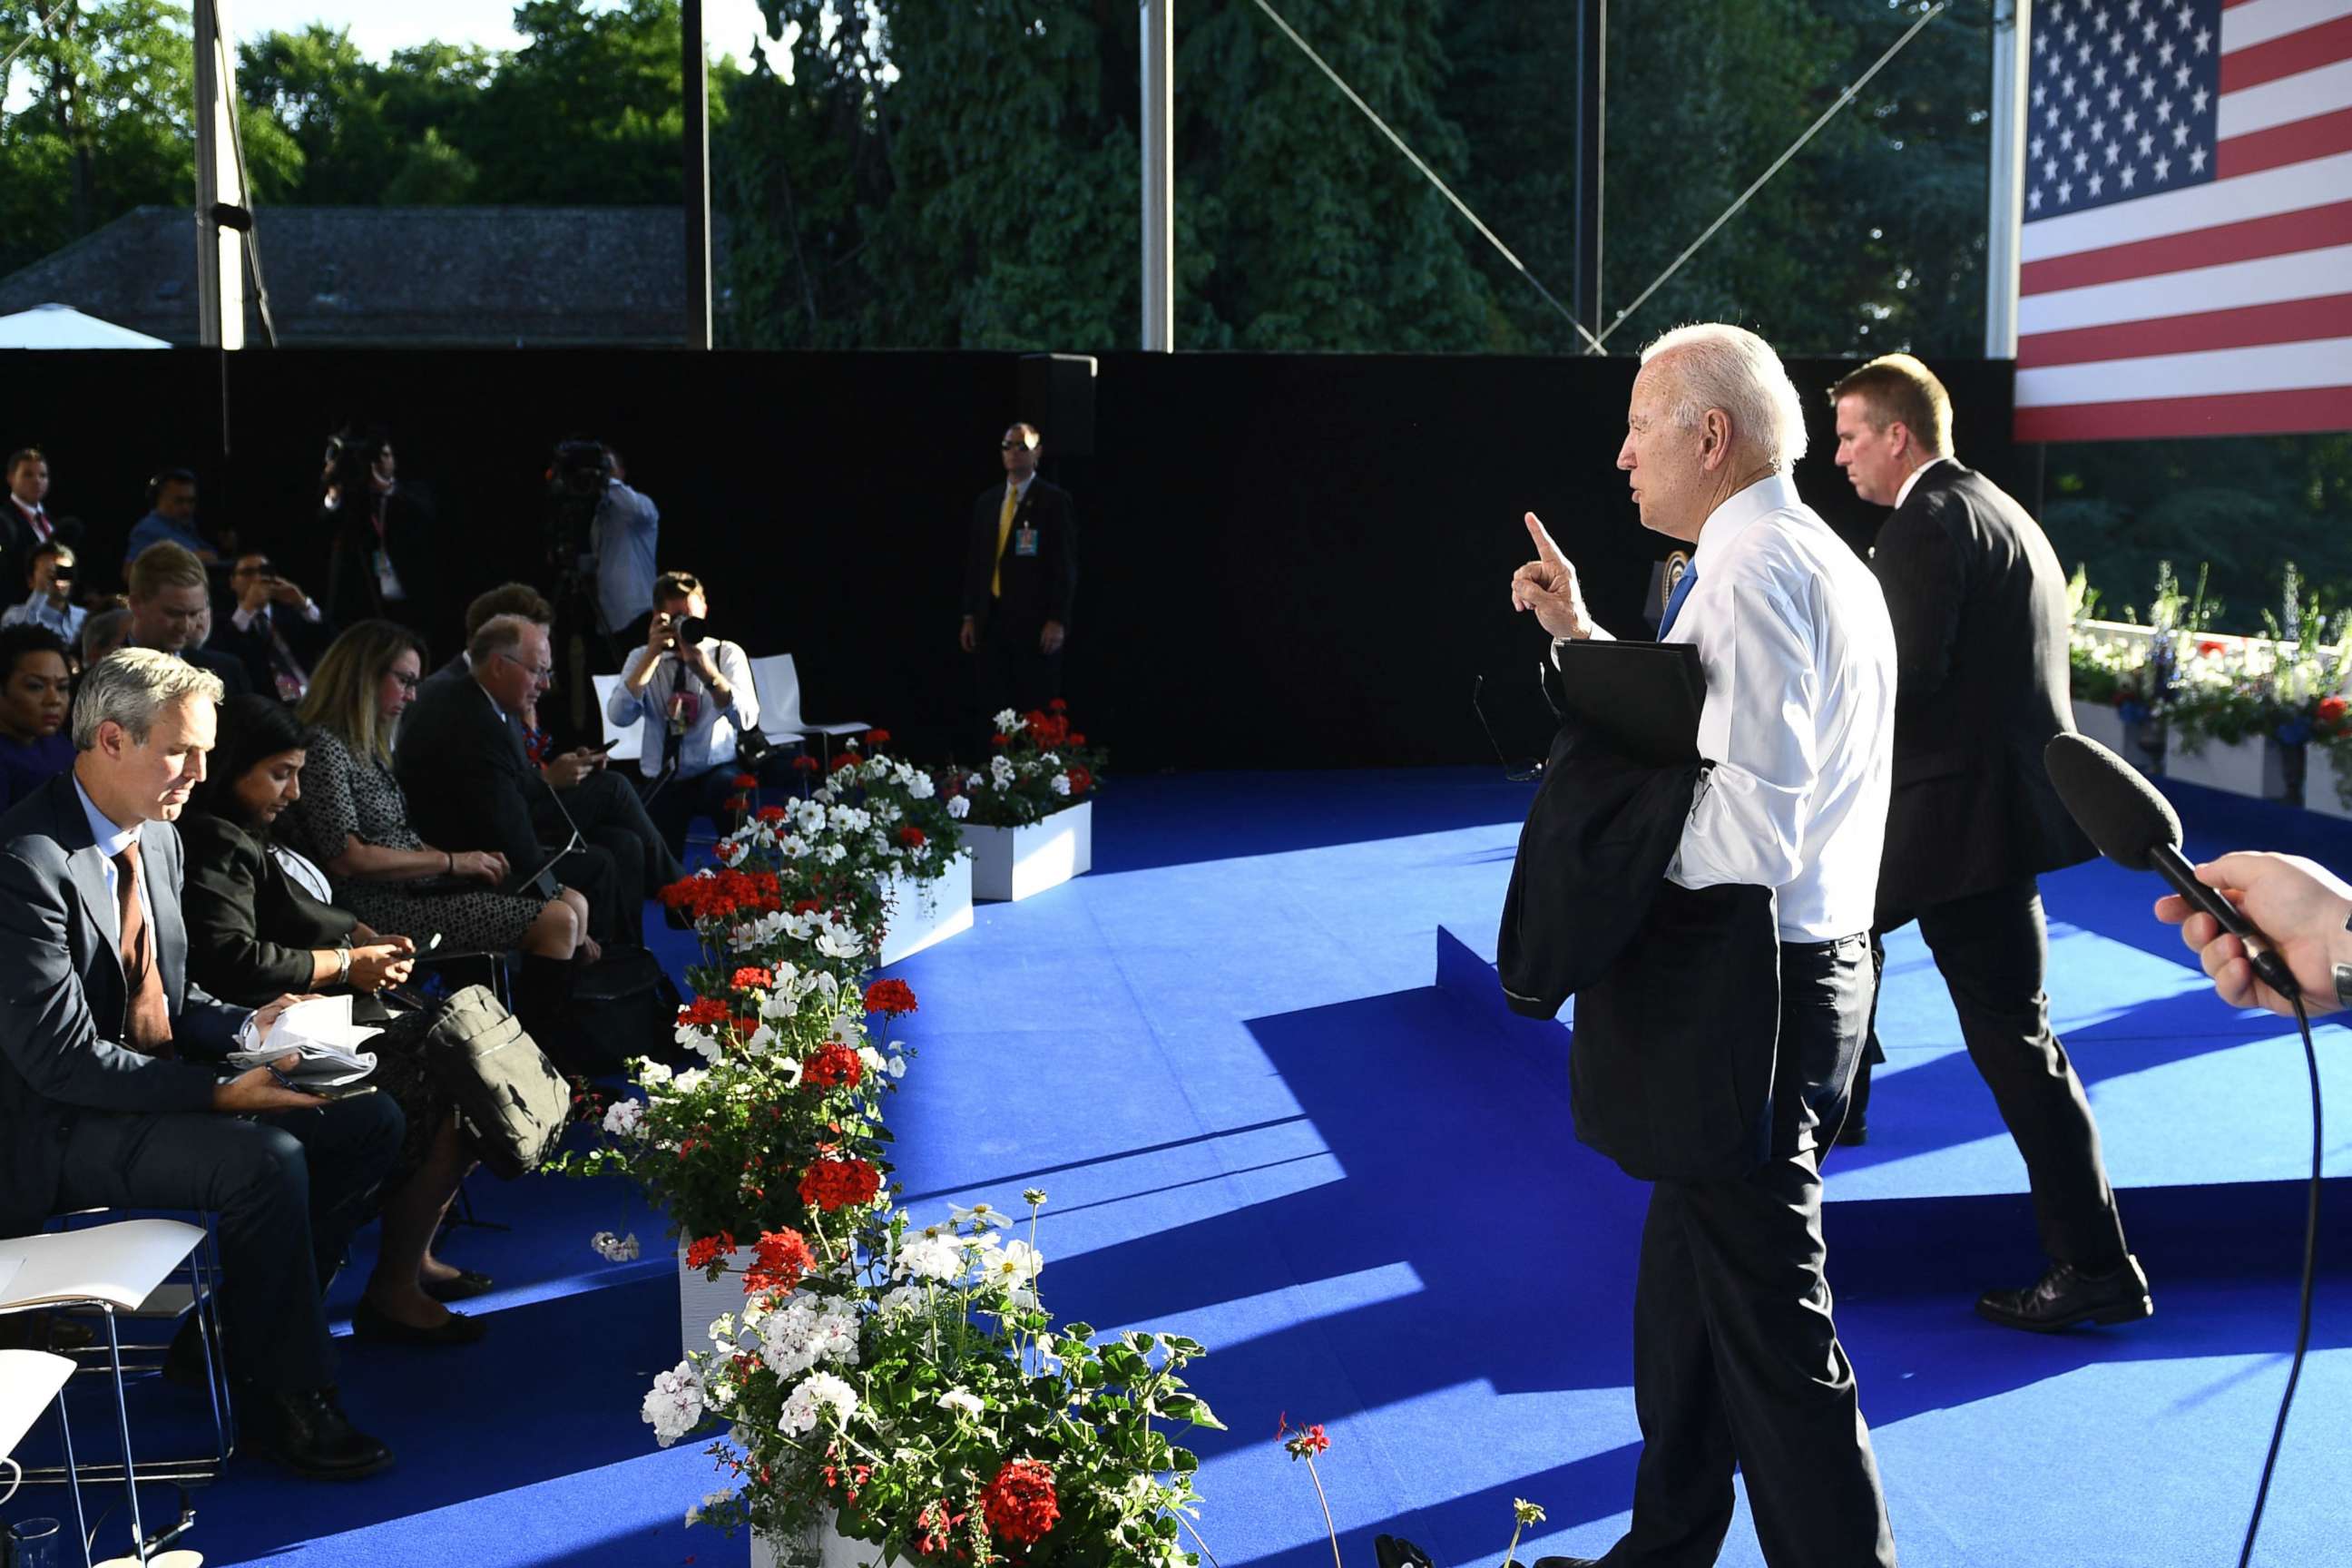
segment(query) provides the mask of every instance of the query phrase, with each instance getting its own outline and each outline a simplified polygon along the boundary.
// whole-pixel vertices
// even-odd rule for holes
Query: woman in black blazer
[[[268,842],[269,826],[299,795],[304,753],[302,727],[292,712],[270,698],[245,694],[223,703],[212,764],[179,824],[187,860],[184,898],[190,976],[224,1001],[257,1005],[281,994],[353,994],[355,1019],[380,1023],[391,1016],[378,994],[408,979],[415,946],[408,936],[378,933],[324,899],[328,884],[315,867]],[[449,1311],[442,1302],[482,1293],[491,1281],[434,1258],[429,1245],[473,1160],[448,1098],[411,1052],[379,1048],[374,1084],[397,1099],[409,1120],[410,1135],[385,1191],[379,1260],[352,1321],[358,1337],[413,1344],[460,1343],[481,1338],[486,1322]]]

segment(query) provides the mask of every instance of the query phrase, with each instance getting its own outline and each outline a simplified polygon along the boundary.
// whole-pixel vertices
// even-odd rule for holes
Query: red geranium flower
[[[730,986],[737,991],[771,989],[774,984],[772,972],[765,967],[745,966],[737,969],[730,978]]]
[[[1073,763],[1066,769],[1071,785],[1071,793],[1073,799],[1085,795],[1090,788],[1094,781],[1094,776],[1089,770],[1081,764]]]
[[[815,772],[820,765],[816,758],[803,753],[794,758],[792,764],[795,770],[806,773]]]
[[[1067,711],[1067,700],[1058,698],[1050,700],[1048,706],[1051,710],[1058,713]]]
[[[2198,644],[2197,652],[2200,657],[2215,655],[2224,651],[2225,645],[2216,640],[2205,639]]]
[[[874,1167],[863,1160],[853,1158],[821,1158],[805,1172],[797,1187],[802,1200],[829,1213],[852,1205],[868,1205],[879,1190],[880,1176]]]
[[[898,831],[898,837],[902,844],[910,847],[920,847],[926,841],[926,836],[919,827],[909,824],[901,826]]]
[[[803,1063],[803,1084],[816,1088],[855,1087],[864,1077],[864,1063],[856,1052],[842,1043],[827,1041]]]
[[[2343,719],[2346,715],[2348,704],[2347,699],[2339,695],[2332,695],[2322,700],[2317,706],[2316,716],[2321,721],[2333,723]]]
[[[980,1500],[986,1521],[993,1534],[1022,1544],[1033,1544],[1051,1530],[1060,1515],[1050,1468],[1041,1461],[1028,1458],[1007,1459],[982,1493]]]
[[[754,1259],[745,1274],[745,1289],[747,1294],[768,1290],[792,1290],[815,1265],[815,1258],[800,1232],[788,1229],[762,1234],[756,1247]]]
[[[759,809],[756,815],[758,820],[772,824],[783,822],[788,816],[784,807],[779,805],[769,805]]]
[[[866,740],[868,744],[877,747],[887,745],[892,741],[891,731],[882,729],[876,729],[868,731],[866,736]]]
[[[756,774],[748,773],[740,773],[732,776],[731,783],[733,787],[738,790],[749,790],[757,788],[760,781]]]
[[[853,752],[845,751],[843,754],[834,759],[832,764],[832,771],[837,772],[856,764],[857,759]]]
[[[918,1010],[917,1001],[909,986],[904,981],[893,978],[877,981],[868,985],[864,994],[864,1009],[869,1013],[881,1013],[895,1016],[911,1013]]]
[[[730,1015],[726,1003],[719,998],[700,997],[679,1009],[677,1022],[683,1026],[714,1026],[727,1022]]]
[[[724,1253],[732,1252],[735,1244],[730,1232],[722,1230],[717,1237],[699,1237],[690,1244],[687,1251],[686,1263],[689,1268],[701,1269],[706,1268]]]

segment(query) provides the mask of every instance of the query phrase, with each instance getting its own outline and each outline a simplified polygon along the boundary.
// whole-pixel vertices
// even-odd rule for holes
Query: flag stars
[[[2143,42],[2152,43],[2156,41],[2158,29],[2157,22],[2152,16],[2142,25]]]
[[[2160,45],[2158,50],[2158,64],[2168,67],[2173,64],[2177,47],[2168,39]]]
[[[2122,130],[2127,134],[2137,130],[2138,111],[2135,109],[2124,110],[2121,120]]]
[[[2154,97],[2157,86],[2155,77],[2151,74],[2140,78],[2138,85],[2142,100],[2151,100]]]
[[[2037,109],[2045,107],[2047,100],[2047,84],[2038,84],[2032,89],[2032,99],[2033,106]]]
[[[2126,78],[2137,78],[2140,70],[2140,57],[2137,52],[2126,57],[2123,62],[2124,72]]]
[[[2056,180],[2059,167],[2057,159],[2053,158],[2043,161],[2044,179]]]
[[[2103,150],[2105,163],[2109,167],[2116,167],[2118,163],[2121,148],[2120,143],[2112,142],[2105,144]]]
[[[2196,54],[2201,56],[2209,54],[2212,37],[2210,30],[2200,26],[2191,38]]]
[[[2137,144],[2138,155],[2142,158],[2147,157],[2153,148],[2154,139],[2152,133],[2144,132],[2139,134]]]
[[[2175,13],[2178,27],[2185,32],[2195,19],[2193,8],[2185,4],[2178,7]]]
[[[2176,123],[2172,128],[2173,134],[2172,144],[2176,149],[2186,145],[2190,131],[2189,127],[2185,121]]]
[[[2168,180],[2171,161],[2168,155],[2159,155],[2153,163],[2156,179],[2160,183]]]
[[[2030,154],[2032,158],[2038,161],[2043,157],[2047,139],[2037,133],[2030,139]]]
[[[2043,199],[2042,191],[2037,186],[2030,192],[2027,198],[2029,210],[2039,211],[2042,205]]]
[[[2207,150],[2200,146],[2191,149],[2189,155],[2191,173],[2200,173],[2203,171],[2209,156]]]
[[[2074,137],[2073,127],[2067,127],[2061,130],[2058,140],[2061,151],[2073,149]]]
[[[2105,140],[2105,123],[2104,120],[2094,120],[2089,129],[2089,139],[2095,143]]]
[[[2126,191],[2133,189],[2136,184],[2137,171],[2135,167],[2126,163],[2119,171],[2118,176],[2120,187]]]
[[[2155,110],[2155,117],[2158,123],[2169,123],[2171,120],[2172,107],[2169,99],[2158,100]]]
[[[2091,57],[2092,47],[2091,43],[2085,42],[2079,45],[2076,52],[2078,64],[2088,65]]]
[[[2079,149],[2074,152],[2073,159],[2073,169],[2076,174],[2084,173],[2087,167],[2089,155],[2087,149]]]
[[[2103,194],[2105,174],[2094,174],[2088,183],[2087,195],[2095,199]]]
[[[2061,205],[2071,204],[2074,187],[2071,181],[2063,181],[2058,187],[2058,195]]]
[[[2184,63],[2175,67],[2174,78],[2177,88],[2186,89],[2191,77],[2191,68]]]
[[[2094,87],[2103,88],[2106,85],[2107,67],[2103,63],[2093,68],[2091,75]]]
[[[2105,101],[2108,109],[2112,111],[2120,106],[2122,96],[2120,86],[2110,87],[2107,90]]]
[[[2207,89],[2200,86],[2193,92],[2191,99],[2192,108],[2195,112],[2201,115],[2210,100],[2210,95]]]

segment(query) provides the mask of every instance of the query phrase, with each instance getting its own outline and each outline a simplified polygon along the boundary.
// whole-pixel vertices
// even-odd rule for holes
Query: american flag
[[[2094,440],[2352,429],[2352,0],[2035,0],[2031,8],[2015,432],[2021,441]]]

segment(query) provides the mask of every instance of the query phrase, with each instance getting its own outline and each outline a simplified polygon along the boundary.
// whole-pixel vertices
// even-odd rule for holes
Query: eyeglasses
[[[551,682],[553,669],[551,666],[537,667],[527,664],[515,655],[502,651],[498,656],[529,671],[536,680],[543,684]]]
[[[387,676],[401,685],[404,689],[415,690],[419,687],[422,679],[419,674],[397,670],[386,671]]]
[[[1000,451],[1009,451],[1019,449],[1033,449],[1031,442],[1007,439],[1000,442]]]

